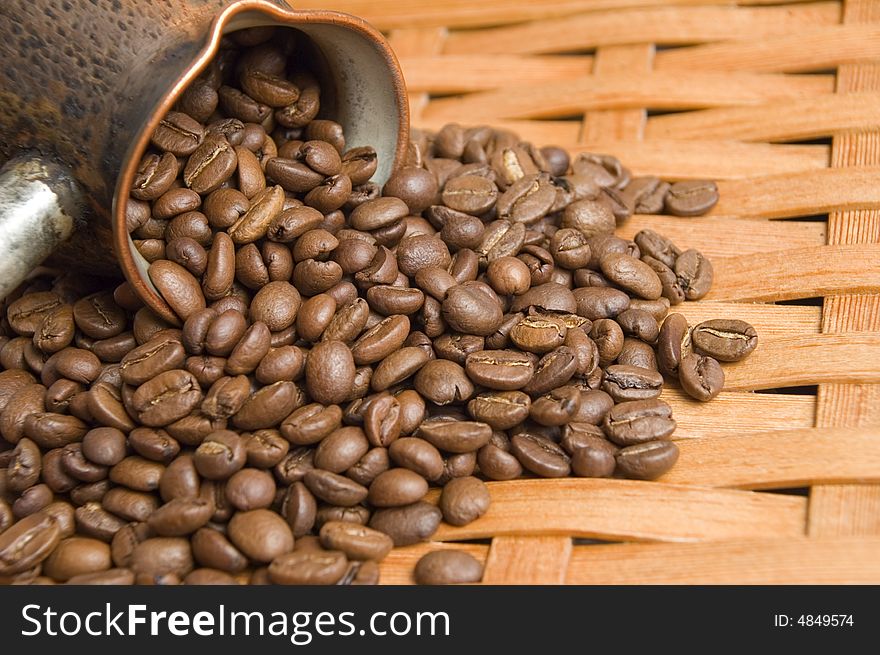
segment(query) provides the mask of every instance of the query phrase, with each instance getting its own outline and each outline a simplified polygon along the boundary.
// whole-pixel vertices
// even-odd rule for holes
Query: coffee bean
[[[578,363],[575,353],[569,348],[563,345],[548,353],[541,358],[535,366],[534,374],[527,384],[521,390],[530,395],[535,396],[546,393],[552,389],[563,386],[574,374]]]
[[[570,463],[570,458],[567,453],[554,443],[537,435],[528,433],[515,434],[511,439],[511,451],[524,468],[541,477],[563,477],[568,476],[571,470]]]
[[[451,328],[465,334],[474,334],[484,336],[492,334],[500,325],[503,317],[503,310],[495,292],[487,285],[476,281],[464,283],[450,289],[442,303],[443,318]]]
[[[414,573],[415,580],[418,584],[429,585],[436,585],[479,582],[483,574],[482,565],[470,554],[462,551],[450,550],[439,550],[428,553],[421,558],[417,564]]]
[[[446,360],[433,360],[428,362],[419,370],[414,379],[415,389],[426,399],[438,405],[444,405],[466,401],[474,394],[474,386],[464,368],[453,362]]]
[[[657,358],[659,370],[664,374],[673,377],[678,377],[680,365],[683,357],[690,355],[692,347],[691,343],[692,333],[684,316],[676,313],[668,316],[664,321],[660,329],[657,346]]]
[[[721,361],[728,362],[740,361],[749,355],[757,346],[757,333],[753,327],[744,321],[733,319],[716,319],[703,322],[694,327],[691,336],[693,345],[703,353]]]
[[[601,270],[608,280],[639,297],[651,300],[659,298],[662,292],[662,286],[656,273],[646,264],[635,258],[623,253],[608,253],[600,261]]]
[[[420,501],[406,506],[380,509],[373,513],[369,523],[370,527],[386,534],[391,537],[396,547],[411,545],[426,540],[436,532],[442,516],[441,512],[436,506]]]
[[[622,365],[611,365],[606,370],[602,388],[607,393],[617,402],[637,400],[647,400],[658,397],[661,391],[663,379],[661,373],[645,369]]]
[[[419,474],[405,468],[395,468],[382,473],[372,481],[367,498],[371,505],[378,507],[395,507],[407,505],[422,500],[428,489],[427,481]]]
[[[25,571],[35,566],[45,560],[57,546],[61,537],[60,527],[53,517],[43,512],[38,512],[20,520],[0,534],[0,575],[11,575]]]
[[[305,585],[329,585],[336,584],[344,575],[348,566],[347,557],[340,551],[296,551],[274,558],[269,567],[269,578],[276,584]]]
[[[497,391],[480,393],[470,401],[467,406],[469,414],[476,420],[487,424],[494,430],[504,430],[512,428],[526,419],[529,415],[531,404],[531,400],[527,394],[519,391]]]
[[[679,216],[697,216],[705,214],[717,203],[719,196],[716,183],[709,181],[694,181],[678,182],[672,185],[665,196],[665,210],[671,214]]]
[[[277,514],[266,509],[256,509],[250,511],[238,512],[234,514],[228,525],[228,536],[231,542],[245,555],[252,560],[259,562],[270,562],[293,549],[294,538],[290,528],[284,520]]]
[[[370,560],[381,561],[393,547],[393,543],[390,537],[376,530],[363,526],[347,522],[331,521],[324,524],[320,531],[321,546],[332,551],[341,551],[347,558],[355,560]]]
[[[711,287],[714,275],[714,270],[710,262],[698,251],[691,249],[683,252],[676,261],[674,269],[675,273],[687,299],[692,300],[698,300],[705,296]]]
[[[679,368],[679,380],[684,391],[693,398],[702,401],[710,400],[719,394],[723,387],[725,377],[722,369],[717,360],[707,356],[696,354],[690,354],[682,358]]]
[[[482,481],[474,477],[468,476],[453,479],[444,486],[438,505],[446,522],[452,525],[461,526],[470,523],[486,513],[489,507],[490,499],[488,488]]]
[[[643,480],[654,480],[672,468],[678,459],[679,453],[678,445],[669,441],[652,441],[627,447],[618,452],[616,458],[618,470],[626,477]]]
[[[648,400],[630,401],[617,404],[611,409],[606,416],[603,423],[604,430],[609,439],[620,446],[628,446],[667,438],[672,434],[677,425],[671,415],[672,411],[668,404],[660,400]]]

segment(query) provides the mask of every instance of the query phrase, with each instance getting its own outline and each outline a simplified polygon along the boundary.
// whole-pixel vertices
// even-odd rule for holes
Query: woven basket
[[[633,216],[622,229],[627,237],[648,226],[714,258],[717,281],[705,300],[676,307],[692,322],[718,317],[739,317],[754,324],[761,344],[747,361],[726,366],[727,389],[710,404],[695,404],[673,387],[663,391],[679,422],[680,463],[657,483],[607,479],[525,480],[490,484],[493,505],[487,515],[462,529],[443,525],[432,542],[394,551],[381,566],[383,583],[411,583],[414,563],[429,550],[453,547],[468,550],[485,563],[484,583],[880,583],[880,253],[880,1],[808,2],[697,0],[328,0],[302,3],[356,13],[386,31],[402,63],[409,87],[414,127],[436,128],[447,122],[508,126],[535,143],[617,155],[636,174],[654,174],[668,179],[715,178],[722,198],[707,217]]]

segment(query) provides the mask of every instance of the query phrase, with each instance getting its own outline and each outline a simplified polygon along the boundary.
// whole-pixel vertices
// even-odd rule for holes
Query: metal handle
[[[57,163],[34,156],[22,156],[7,163],[0,171],[0,298],[5,297],[19,285],[21,281],[59,245],[71,236],[79,216],[82,199],[80,189],[67,170]]]

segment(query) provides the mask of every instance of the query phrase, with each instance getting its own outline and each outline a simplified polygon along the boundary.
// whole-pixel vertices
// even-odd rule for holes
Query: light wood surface
[[[435,130],[449,121],[509,128],[537,144],[556,144],[575,152],[606,152],[618,156],[635,175],[654,174],[669,180],[714,178],[722,199],[705,217],[635,216],[618,227],[625,238],[649,228],[670,236],[681,248],[697,248],[714,261],[716,285],[703,301],[675,306],[693,324],[710,318],[735,317],[751,322],[759,332],[759,348],[742,363],[725,364],[726,389],[711,403],[697,403],[670,382],[661,396],[672,405],[682,459],[660,482],[570,479],[490,483],[493,505],[485,517],[460,529],[443,524],[431,542],[394,551],[382,564],[382,582],[410,585],[414,564],[427,552],[441,548],[464,549],[485,563],[484,583],[673,584],[880,583],[880,187],[880,0],[806,1],[754,0],[555,0],[551,2],[447,0],[313,0],[304,4],[355,12],[387,31],[408,79],[414,127]],[[621,542],[584,544],[583,539]]]

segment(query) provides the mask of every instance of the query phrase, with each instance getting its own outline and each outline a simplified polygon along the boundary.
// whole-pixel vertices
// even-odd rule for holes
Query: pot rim
[[[150,136],[185,89],[207,68],[218,52],[225,28],[234,17],[241,13],[254,11],[265,14],[283,26],[293,27],[305,24],[329,24],[355,31],[374,45],[385,62],[390,75],[398,110],[398,135],[392,170],[396,170],[404,160],[407,147],[409,127],[409,107],[403,75],[397,58],[384,36],[365,20],[346,13],[322,10],[301,10],[286,8],[261,0],[240,0],[229,5],[214,18],[205,45],[183,74],[175,81],[153,111],[141,132],[131,145],[114,192],[112,218],[113,247],[122,272],[138,297],[159,316],[173,325],[180,325],[181,321],[163,298],[143,279],[130,246],[131,240],[125,225],[125,211],[128,191],[133,183],[140,160],[148,147]]]

